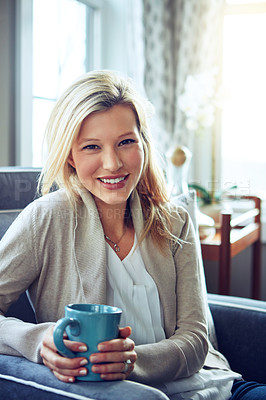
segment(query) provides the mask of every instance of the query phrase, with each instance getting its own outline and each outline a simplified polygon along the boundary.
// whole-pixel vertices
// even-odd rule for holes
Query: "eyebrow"
[[[86,142],[99,142],[100,140],[101,139],[91,138],[84,138],[83,140],[79,141],[79,144],[82,144]],[[124,133],[119,136],[118,139],[120,139],[124,137],[133,134],[131,135],[136,135],[136,132],[132,131],[130,131],[125,133]]]

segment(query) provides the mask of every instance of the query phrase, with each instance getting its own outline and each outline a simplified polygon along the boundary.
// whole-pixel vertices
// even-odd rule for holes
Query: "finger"
[[[87,351],[87,347],[85,343],[68,340],[67,341],[67,336],[65,332],[64,334],[64,342],[65,346],[74,352],[85,352]],[[53,335],[54,326],[51,326],[48,330],[43,340],[43,345],[50,348],[55,351],[57,351],[57,349],[54,342]]]
[[[71,383],[75,382],[75,377],[73,376],[66,376],[62,375],[56,371],[52,371],[56,378],[63,382],[67,383]]]
[[[81,342],[76,342],[68,340],[63,340],[64,343],[67,348],[76,353],[81,352],[86,352],[87,350],[87,345]],[[53,341],[48,343],[45,340],[43,343],[44,347],[45,346],[56,352],[58,351]]]
[[[129,338],[125,338],[127,339],[115,339],[108,341],[99,343],[99,345],[97,347],[98,351],[102,352],[123,351],[130,351],[134,349],[135,345],[134,341]]]
[[[130,362],[132,363],[136,362],[137,356],[136,352],[134,351],[130,351],[124,352],[116,351],[118,352],[113,352],[93,353],[90,357],[89,359],[92,364],[107,363],[123,363],[128,360],[132,361]]]
[[[127,326],[128,327],[120,328],[119,331],[119,337],[124,338],[126,338],[130,336],[132,332],[132,331],[131,327]]]
[[[82,368],[72,369],[67,369],[55,367],[54,365],[45,360],[44,363],[53,373],[56,373],[62,377],[66,377],[64,378],[66,379],[70,377],[85,376],[89,373],[88,372],[87,368],[81,367]]]
[[[43,357],[43,361],[44,365],[50,369],[54,374],[57,378],[64,382],[74,382],[76,376],[85,376],[88,372],[87,368],[84,368],[84,364],[88,364],[86,359],[69,359],[59,356],[53,357],[53,355],[49,358],[53,360],[52,363],[50,360]],[[49,356],[49,352],[48,355]]]
[[[71,359],[66,357],[64,357],[50,349],[51,348],[43,348],[41,351],[41,355],[43,359],[44,364],[47,365],[49,364],[49,368],[53,370],[53,369],[57,370],[61,369],[77,369],[89,363],[87,359],[83,357],[79,357]]]
[[[86,352],[87,350],[87,345],[85,343],[72,341],[70,340],[64,340],[64,343],[67,348],[74,352]]]
[[[98,373],[102,376],[103,375],[107,376],[106,377],[102,379],[107,379],[108,376],[108,380],[115,379],[124,379],[128,377],[133,370],[134,368],[134,363],[125,365],[125,362],[121,362],[119,363],[101,364],[97,364],[92,366],[92,372],[97,373]]]

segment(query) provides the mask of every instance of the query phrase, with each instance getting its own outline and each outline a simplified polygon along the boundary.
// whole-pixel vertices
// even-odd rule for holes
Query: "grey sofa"
[[[226,356],[233,370],[241,373],[246,380],[255,380],[266,384],[266,343],[265,339],[266,325],[266,303],[261,301],[212,294],[208,294],[209,304],[213,318],[219,350]],[[164,399],[168,398],[161,392],[149,387],[128,381],[95,383],[79,382],[73,385],[59,382],[45,366],[34,364],[24,358],[4,355],[0,355],[0,398],[7,399],[54,399],[121,399]],[[8,167],[10,168],[0,168],[0,239],[21,210],[36,197],[37,180],[40,173],[40,169]],[[27,322],[36,323],[34,312],[26,293],[23,293],[16,303],[12,305],[8,311],[7,316],[17,317]]]

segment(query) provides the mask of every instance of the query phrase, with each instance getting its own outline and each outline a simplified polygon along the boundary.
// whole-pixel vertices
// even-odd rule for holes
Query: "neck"
[[[111,206],[107,204],[102,204],[100,205],[96,203],[99,214],[100,219],[103,227],[104,232],[106,235],[111,237],[114,241],[122,236],[125,231],[125,229],[129,226],[130,222],[129,208],[128,208],[126,203],[123,205],[115,206]]]

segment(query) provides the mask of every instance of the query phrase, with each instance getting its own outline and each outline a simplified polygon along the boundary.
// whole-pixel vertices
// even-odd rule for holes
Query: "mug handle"
[[[77,357],[77,355],[65,346],[64,342],[63,341],[63,336],[66,328],[68,325],[71,329],[71,334],[74,336],[78,336],[80,333],[80,325],[78,320],[77,319],[65,317],[59,320],[58,320],[54,328],[53,336],[55,345],[60,353],[64,356],[71,358],[73,358]]]

